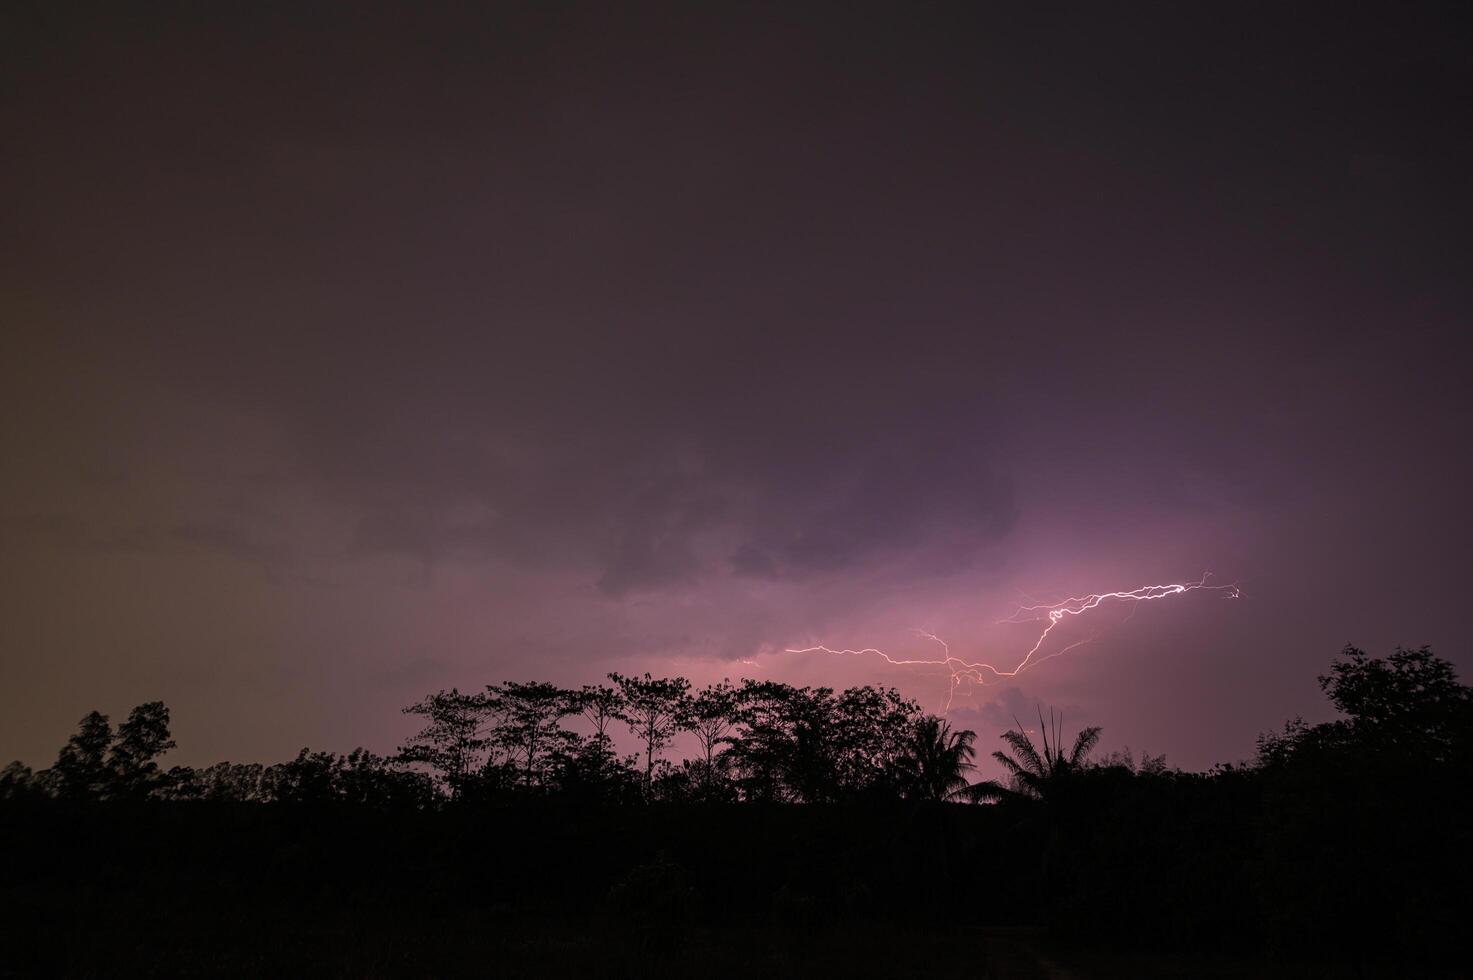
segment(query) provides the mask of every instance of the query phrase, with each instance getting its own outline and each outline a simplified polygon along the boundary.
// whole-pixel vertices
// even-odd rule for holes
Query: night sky
[[[281,4],[75,7],[8,3],[0,19],[0,453],[0,757],[44,766],[83,714],[163,698],[173,709],[178,763],[286,759],[300,748],[392,750],[414,726],[398,709],[430,691],[514,678],[590,684],[610,670],[896,686],[934,710],[948,687],[944,673],[784,650],[821,644],[931,657],[930,629],[966,658],[1017,662],[1037,627],[1000,624],[1020,603],[1213,576],[1242,595],[1201,591],[1061,625],[1060,640],[1095,639],[1002,684],[958,696],[950,716],[990,752],[1000,731],[1038,704],[1187,768],[1247,757],[1259,731],[1328,713],[1314,679],[1347,641],[1379,653],[1425,642],[1469,674],[1473,280],[1473,37],[1453,6],[1315,7],[1171,4],[1046,13],[1030,5],[560,5]]]

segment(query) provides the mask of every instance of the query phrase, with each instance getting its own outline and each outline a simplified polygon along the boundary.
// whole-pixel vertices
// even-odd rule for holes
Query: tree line
[[[343,755],[304,749],[292,761],[271,765],[222,762],[202,768],[160,766],[158,759],[175,746],[163,702],[139,704],[115,730],[100,711],[86,715],[51,767],[35,772],[15,761],[0,772],[0,798],[34,795],[76,800],[203,800],[249,802],[327,802],[419,806],[554,797],[589,802],[827,803],[888,799],[957,802],[1023,802],[1044,800],[1085,775],[1113,772],[1145,777],[1187,776],[1166,767],[1164,756],[1133,759],[1128,751],[1093,760],[1101,729],[1080,730],[1066,750],[1061,722],[1052,715],[1031,732],[1020,724],[1000,735],[1009,750],[992,753],[1008,778],[972,783],[976,733],[955,729],[891,688],[864,686],[842,690],[747,679],[694,689],[687,679],[609,674],[607,683],[567,689],[547,682],[505,682],[472,692],[441,690],[403,709],[423,724],[396,753],[385,757],[361,748]],[[1451,664],[1424,648],[1397,651],[1384,660],[1348,646],[1319,684],[1343,718],[1311,727],[1297,718],[1278,732],[1261,735],[1253,761],[1218,766],[1208,775],[1231,779],[1245,772],[1283,772],[1313,759],[1324,765],[1351,755],[1365,763],[1392,757],[1424,764],[1467,764],[1473,701]],[[693,736],[696,754],[673,762],[665,754],[683,732]],[[613,734],[623,728],[639,747],[637,753],[619,754]],[[586,733],[569,727],[580,718]]]
[[[893,689],[864,686],[842,691],[752,680],[718,682],[697,690],[685,679],[610,673],[608,683],[568,689],[545,682],[507,682],[471,692],[440,690],[403,709],[423,725],[394,755],[382,756],[361,748],[344,755],[303,749],[294,760],[274,765],[219,763],[205,768],[161,767],[157,759],[174,746],[169,730],[169,711],[161,701],[139,705],[114,732],[106,715],[88,713],[49,769],[33,772],[16,761],[0,773],[0,795],[38,794],[77,800],[155,799],[254,802],[336,802],[424,807],[444,804],[505,802],[530,798],[572,798],[584,803],[690,802],[833,803],[859,799],[971,800],[981,791],[966,778],[973,769],[975,735],[928,714]],[[672,762],[666,753],[681,734],[692,736],[695,755]],[[639,750],[621,755],[613,738],[622,729]]]
[[[29,880],[61,894],[99,867],[137,867],[136,888],[154,888],[151,868],[163,859],[210,895],[227,886],[271,908],[284,890],[323,888],[377,897],[386,878],[414,895],[430,879],[444,896],[424,908],[394,906],[396,915],[434,916],[506,902],[550,930],[570,906],[662,923],[669,908],[711,925],[749,914],[778,922],[901,921],[906,912],[881,900],[920,887],[928,899],[976,908],[980,921],[1040,924],[1060,938],[1116,946],[1304,950],[1310,955],[1458,958],[1473,872],[1467,787],[1473,784],[1473,690],[1426,647],[1378,657],[1347,647],[1318,680],[1337,717],[1315,725],[1296,719],[1261,737],[1252,758],[1193,773],[1169,767],[1161,756],[1099,755],[1099,728],[1070,733],[1050,714],[1000,733],[999,780],[974,782],[975,739],[886,688],[826,689],[748,680],[695,689],[683,679],[609,675],[607,683],[571,689],[544,683],[503,683],[472,692],[438,691],[405,708],[418,729],[394,754],[303,752],[284,764],[164,768],[160,761],[173,746],[166,706],[140,704],[116,727],[96,711],[86,717],[49,768],[34,772],[15,762],[0,773],[0,831],[31,843],[16,849]],[[677,738],[692,751],[674,759]]]

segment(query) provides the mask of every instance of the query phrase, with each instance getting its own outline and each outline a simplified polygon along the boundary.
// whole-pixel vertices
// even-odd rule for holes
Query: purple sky
[[[1286,20],[1276,5],[1063,16],[841,6],[719,16],[704,4],[629,10],[531,5],[524,12],[441,15],[205,9],[165,15],[6,13],[0,75],[4,212],[0,276],[0,758],[47,764],[81,715],[162,697],[174,710],[178,762],[283,759],[301,747],[393,749],[411,725],[397,710],[427,691],[517,678],[590,683],[611,669],[845,685],[884,681],[934,708],[947,684],[927,671],[781,651],[817,643],[930,655],[912,628],[933,629],[966,658],[1016,662],[1036,634],[996,623],[1024,600],[1195,579],[1205,570],[1243,587],[1238,602],[1205,591],[1095,616],[1099,639],[955,706],[989,752],[1003,726],[1040,703],[1188,768],[1246,756],[1257,732],[1325,710],[1314,680],[1341,646],[1430,645],[1467,671],[1473,231],[1469,31],[1428,7]]]

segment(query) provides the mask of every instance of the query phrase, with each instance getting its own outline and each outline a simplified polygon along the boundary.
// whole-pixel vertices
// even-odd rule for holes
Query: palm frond
[[[1020,730],[1011,730],[1002,734],[1001,738],[1011,747],[1023,767],[1039,775],[1044,775],[1048,770],[1048,766],[1029,737]]]
[[[1078,767],[1098,743],[1101,733],[1101,729],[1098,725],[1082,729],[1075,741],[1069,757],[1069,763],[1071,767]]]
[[[1022,775],[1025,771],[1021,765],[1010,756],[1001,751],[992,752],[992,757],[1007,769],[1010,775],[1016,777]]]

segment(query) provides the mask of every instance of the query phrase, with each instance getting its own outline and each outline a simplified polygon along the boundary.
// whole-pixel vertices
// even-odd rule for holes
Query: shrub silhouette
[[[619,920],[638,933],[650,936],[664,935],[681,930],[699,919],[701,910],[700,893],[688,883],[686,870],[661,851],[651,863],[633,866],[608,892],[608,906]]]

